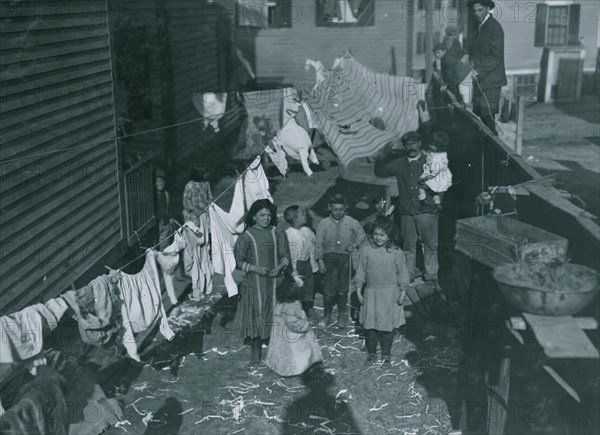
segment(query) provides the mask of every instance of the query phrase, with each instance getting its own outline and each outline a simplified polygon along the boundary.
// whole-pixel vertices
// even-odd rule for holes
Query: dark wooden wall
[[[64,1],[13,2],[9,5],[3,4],[0,43],[1,70],[0,147],[1,174],[0,193],[0,312],[5,313],[17,310],[32,302],[51,298],[63,290],[122,241],[118,160],[115,140],[115,122],[106,1]]]

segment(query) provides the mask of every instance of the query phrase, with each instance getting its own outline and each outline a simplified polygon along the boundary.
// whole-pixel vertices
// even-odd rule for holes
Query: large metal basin
[[[555,265],[540,263],[507,263],[496,267],[493,275],[498,284],[503,295],[515,308],[527,313],[552,316],[574,315],[587,306],[594,298],[600,286],[600,275],[594,270],[585,266],[567,263],[559,265]]]

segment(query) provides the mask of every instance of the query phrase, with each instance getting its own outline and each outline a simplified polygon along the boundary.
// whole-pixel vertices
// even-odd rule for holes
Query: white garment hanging
[[[124,328],[123,343],[130,357],[136,361],[140,361],[134,334],[145,331],[153,325],[155,321],[160,320],[159,328],[162,335],[168,340],[173,340],[174,334],[169,325],[162,301],[159,280],[154,250],[149,249],[146,253],[146,260],[142,271],[134,275],[122,273],[119,283],[123,302],[121,310]]]
[[[276,166],[282,175],[285,177],[287,173],[288,169],[288,165],[285,153],[280,145],[272,142],[273,148],[269,146],[265,147],[265,151],[269,156],[271,160]]]
[[[269,182],[265,172],[260,162],[260,155],[256,158],[242,176],[238,177],[235,185],[233,198],[229,214],[234,221],[239,221],[243,217],[245,213],[256,200],[263,199],[268,199],[273,202],[272,196],[269,191]]]
[[[224,275],[224,280],[229,298],[238,294],[237,286],[233,278],[233,271],[235,270],[236,264],[234,253],[234,248],[237,237],[243,232],[244,224],[237,225],[237,221],[215,204],[209,205],[209,214],[211,223],[212,245],[213,250],[212,255],[214,272]]]
[[[225,93],[218,95],[214,93],[194,93],[192,96],[192,101],[196,109],[204,118],[203,122],[205,128],[211,125],[216,133],[220,131],[218,122],[224,115],[226,107],[227,94]]]
[[[213,270],[210,258],[207,234],[208,222],[208,215],[205,213],[199,216],[200,227],[197,227],[191,222],[186,223],[182,229],[182,233],[185,245],[184,250],[184,263],[186,275],[190,276],[192,280],[192,289],[194,298],[199,299],[202,293],[211,294],[213,289],[213,284],[212,280]]]
[[[273,143],[281,146],[286,154],[301,161],[303,169],[308,176],[311,176],[313,173],[308,163],[309,158],[313,163],[318,164],[318,160],[312,148],[312,142],[310,137],[304,128],[300,127],[294,118],[290,118],[284,126],[273,139]]]

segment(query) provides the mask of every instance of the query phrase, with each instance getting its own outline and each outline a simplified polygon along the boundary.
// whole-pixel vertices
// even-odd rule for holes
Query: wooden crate
[[[474,217],[457,221],[456,249],[470,257],[490,267],[494,267],[502,263],[525,262],[550,262],[556,260],[565,261],[567,256],[568,243],[566,239],[533,226],[508,217],[489,215],[491,216]]]

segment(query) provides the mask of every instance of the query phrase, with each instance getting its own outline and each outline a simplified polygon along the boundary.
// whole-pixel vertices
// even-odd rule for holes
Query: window
[[[292,6],[292,0],[237,0],[237,25],[243,27],[274,28],[291,27],[294,16],[294,12]]]
[[[537,90],[538,74],[525,74],[523,75],[515,75],[513,79],[513,83],[514,91],[515,96],[520,96],[524,97],[526,102],[530,102],[537,101]]]
[[[316,22],[317,26],[371,26],[375,25],[375,0],[316,0]]]
[[[426,51],[426,32],[417,32],[416,45],[416,54],[424,54]],[[441,32],[437,31],[433,35],[433,46],[440,42],[441,38]]]
[[[538,47],[549,46],[579,45],[580,4],[562,5],[558,5],[538,4],[536,11],[536,20],[534,46]]]

